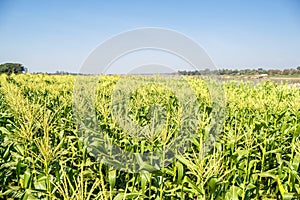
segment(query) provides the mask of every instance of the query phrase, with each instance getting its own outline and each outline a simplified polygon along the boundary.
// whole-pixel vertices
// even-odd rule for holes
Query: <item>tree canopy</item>
[[[3,63],[5,64],[0,64],[0,73],[2,73],[13,74],[11,73],[17,74],[22,73],[26,71],[26,69],[22,64],[16,63]]]

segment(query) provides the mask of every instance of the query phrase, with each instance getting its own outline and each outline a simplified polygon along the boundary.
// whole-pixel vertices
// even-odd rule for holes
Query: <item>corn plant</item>
[[[124,169],[111,160],[103,160],[90,146],[99,144],[100,140],[91,142],[82,132],[75,115],[73,104],[75,82],[78,77],[69,75],[59,75],[27,74],[15,75],[0,75],[0,199],[105,199],[110,200],[133,199],[292,199],[300,198],[300,90],[285,83],[262,82],[255,85],[250,82],[225,82],[221,85],[225,92],[225,109],[221,128],[216,130],[216,138],[209,149],[206,149],[211,132],[209,128],[213,119],[214,103],[205,78],[184,77],[194,92],[197,102],[197,132],[189,140],[189,145],[185,152],[179,153],[168,164],[158,168],[142,161],[138,173]],[[95,93],[95,104],[96,122],[106,134],[105,138],[122,150],[133,154],[149,152],[167,147],[178,134],[180,127],[179,119],[182,114],[182,106],[176,93],[167,87],[172,78],[162,78],[166,84],[148,84],[131,92],[125,113],[135,126],[150,128],[146,135],[136,135],[124,128],[114,113],[115,106],[113,99],[118,91],[117,83],[124,77],[118,76],[100,76]],[[128,78],[135,81],[150,79],[149,77],[133,76]],[[154,110],[159,106],[158,113]],[[81,106],[85,106],[83,101]]]

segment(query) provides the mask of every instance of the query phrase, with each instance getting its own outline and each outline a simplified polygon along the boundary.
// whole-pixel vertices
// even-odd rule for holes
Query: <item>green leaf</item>
[[[24,184],[26,189],[30,189],[31,187],[32,176],[31,172],[29,168],[28,167],[24,174]]]
[[[208,184],[210,192],[210,193],[214,193],[217,185],[217,177],[215,176],[213,176],[209,179]]]
[[[113,199],[116,200],[131,199],[136,198],[142,195],[143,194],[137,193],[120,193]]]
[[[177,182],[178,184],[181,183],[182,179],[184,175],[184,168],[182,164],[180,162],[176,162],[177,174]]]
[[[276,175],[269,172],[264,172],[257,174],[262,177],[266,177],[276,179]]]
[[[115,186],[116,180],[116,170],[112,168],[109,170],[109,172],[108,177],[109,175],[109,181],[110,187],[112,190]]]

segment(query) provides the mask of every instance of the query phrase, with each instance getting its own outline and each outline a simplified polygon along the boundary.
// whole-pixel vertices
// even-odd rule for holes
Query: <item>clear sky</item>
[[[31,0],[0,0],[0,63],[9,62],[18,62],[23,64],[33,72],[54,72],[58,70],[77,72],[92,50],[108,38],[121,32],[135,28],[144,27],[161,27],[176,30],[192,38],[204,48],[219,68],[256,68],[261,67],[266,69],[273,68],[287,68],[300,66],[300,1],[279,0],[211,1],[140,0],[82,1],[63,1],[53,0],[49,1]]]

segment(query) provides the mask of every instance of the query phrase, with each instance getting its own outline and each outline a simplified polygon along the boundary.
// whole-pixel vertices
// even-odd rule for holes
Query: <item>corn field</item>
[[[212,105],[205,81],[200,78],[184,77],[192,87],[197,99],[200,118],[196,136],[192,138],[190,147],[184,153],[176,155],[169,165],[162,168],[153,170],[150,166],[146,166],[137,173],[124,171],[104,162],[90,150],[86,140],[80,132],[73,110],[73,92],[76,76],[64,75],[23,74],[19,75],[0,75],[0,199],[100,199],[111,200],[136,199],[300,199],[300,89],[286,84],[280,84],[266,81],[255,85],[249,82],[224,82],[222,86],[226,96],[224,119],[216,140],[209,151],[204,154],[205,139],[209,133],[207,127],[210,122]],[[163,148],[177,131],[178,127],[177,117],[180,105],[176,100],[175,94],[159,85],[151,84],[131,94],[129,117],[142,127],[151,122],[151,104],[156,103],[164,108],[166,114],[163,118],[168,125],[144,139],[121,129],[114,120],[112,113],[111,97],[120,76],[102,76],[97,87],[95,107],[98,122],[110,137],[112,142],[128,152],[145,152]]]

